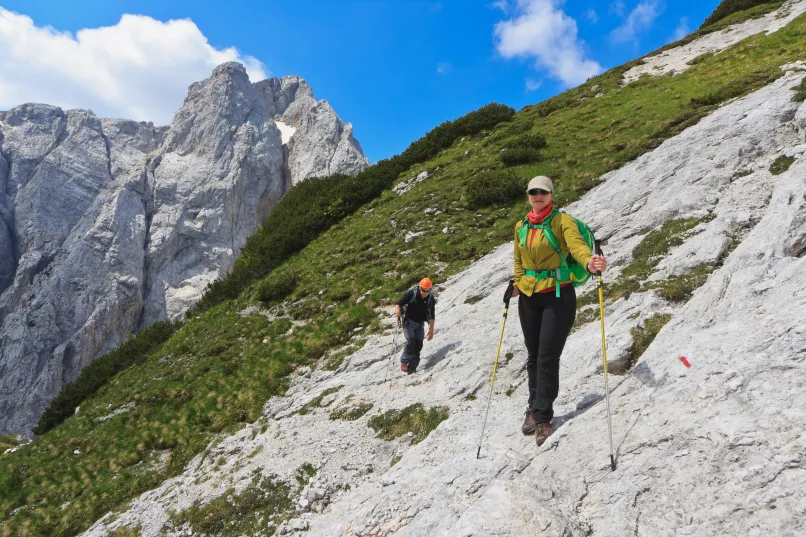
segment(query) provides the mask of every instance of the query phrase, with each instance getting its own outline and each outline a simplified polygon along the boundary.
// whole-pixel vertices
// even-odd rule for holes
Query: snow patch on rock
[[[297,129],[296,128],[276,119],[275,123],[280,131],[281,135],[282,143],[287,144],[293,136]]]

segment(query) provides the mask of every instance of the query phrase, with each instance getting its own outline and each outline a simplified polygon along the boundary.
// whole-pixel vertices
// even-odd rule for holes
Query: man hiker
[[[396,303],[395,310],[398,325],[402,327],[406,342],[400,360],[401,364],[400,369],[410,375],[416,372],[420,359],[420,352],[423,346],[423,339],[432,340],[434,331],[435,303],[432,291],[433,284],[429,278],[423,278],[417,287],[410,290]],[[429,328],[427,334],[424,333],[424,326],[427,321]]]

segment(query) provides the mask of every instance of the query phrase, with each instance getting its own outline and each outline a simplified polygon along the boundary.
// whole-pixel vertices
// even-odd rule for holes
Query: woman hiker
[[[603,256],[593,255],[580,233],[577,224],[569,215],[555,211],[552,201],[554,188],[553,183],[548,177],[538,176],[531,179],[527,188],[528,201],[532,208],[526,218],[515,226],[514,257],[514,290],[512,296],[520,296],[518,307],[520,321],[528,354],[527,364],[529,399],[522,430],[524,435],[534,434],[538,446],[542,445],[551,433],[550,422],[553,416],[553,403],[558,395],[559,383],[560,356],[576,316],[576,295],[572,281],[557,281],[561,259],[546,237],[540,225],[547,221],[564,257],[569,254],[592,273],[603,272],[608,264]],[[526,227],[525,233],[521,232],[522,227]]]
[[[398,325],[401,325],[401,314],[404,318],[402,322],[406,343],[400,359],[401,364],[400,369],[410,375],[415,373],[420,361],[420,352],[423,346],[423,339],[432,340],[434,331],[435,301],[432,292],[432,281],[428,278],[423,278],[417,287],[408,291],[396,304],[395,309]],[[430,328],[425,336],[424,325],[427,321]]]

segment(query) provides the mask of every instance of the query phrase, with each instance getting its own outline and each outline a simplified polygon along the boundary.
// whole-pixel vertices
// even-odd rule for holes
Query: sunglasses
[[[548,195],[550,192],[546,190],[540,189],[530,189],[529,191],[528,189],[528,194],[533,196],[538,195]]]

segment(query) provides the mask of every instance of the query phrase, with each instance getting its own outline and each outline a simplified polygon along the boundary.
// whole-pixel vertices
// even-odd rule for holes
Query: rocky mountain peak
[[[299,101],[307,101],[314,100],[313,90],[303,78],[295,75],[292,75],[281,78],[271,78],[254,83],[254,87],[265,97],[265,105],[268,112],[272,117],[282,116],[290,106]],[[296,121],[290,121],[290,117],[285,117],[288,122],[296,127]]]
[[[43,104],[25,104],[0,114],[0,325],[0,432],[28,433],[52,397],[96,357],[118,346],[127,334],[160,320],[178,318],[199,298],[208,284],[228,271],[246,241],[293,183],[315,175],[356,174],[369,164],[358,143],[329,105],[319,106],[308,83],[296,76],[251,83],[242,64],[231,62],[217,66],[208,79],[190,85],[186,99],[169,126],[155,127],[152,123],[98,118],[89,110],[67,110]]]

